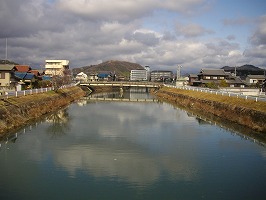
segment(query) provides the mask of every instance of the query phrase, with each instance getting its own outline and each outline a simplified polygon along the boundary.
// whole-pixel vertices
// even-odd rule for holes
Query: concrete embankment
[[[199,111],[203,113],[210,113],[214,115],[224,119],[247,127],[261,133],[266,134],[266,102],[256,102],[251,100],[247,100],[234,97],[227,97],[219,95],[210,94],[202,93],[203,92],[185,91],[180,89],[168,88],[164,87],[153,93],[158,97],[176,104],[181,106],[189,108],[191,110]]]
[[[5,99],[0,100],[0,136],[4,134],[4,133],[8,131],[22,126],[33,120],[46,114],[57,110],[62,107],[67,105],[83,96],[84,96],[85,92],[81,88],[77,87],[71,87],[65,89],[59,90],[56,92],[52,91],[44,93],[11,98]]]

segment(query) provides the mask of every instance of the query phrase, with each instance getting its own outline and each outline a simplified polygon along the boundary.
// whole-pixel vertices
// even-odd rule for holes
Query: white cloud
[[[249,58],[250,62],[254,63],[257,65],[261,66],[265,66],[266,64],[265,56],[266,54],[266,15],[260,17],[257,27],[254,33],[250,38],[251,47],[250,45],[244,52],[244,56],[248,58]]]
[[[112,0],[114,1],[106,0],[69,0],[67,1],[63,0],[59,0],[57,4],[58,8],[65,11],[93,20],[101,20],[114,21],[112,20],[119,21],[126,21],[141,17],[149,13],[153,10],[153,6],[156,1],[148,0],[144,1],[140,0]]]
[[[57,5],[59,9],[79,15],[92,20],[104,20],[113,21],[111,20],[120,21],[129,21],[143,17],[152,14],[154,10],[158,9],[162,9],[187,13],[192,11],[190,10],[194,10],[194,6],[204,5],[205,0],[144,0],[146,1],[140,0],[105,0],[58,0]]]
[[[178,24],[176,28],[178,34],[180,34],[184,36],[185,37],[195,37],[202,36],[206,34],[211,34],[215,32],[210,30],[209,30],[197,24],[192,24],[184,25]]]
[[[72,67],[77,67],[94,64],[111,59],[125,60],[143,65],[150,65],[152,69],[159,68],[166,68],[170,70],[175,70],[177,64],[181,64],[190,68],[202,68],[206,66],[221,67],[229,64],[234,66],[240,63],[265,64],[266,26],[265,15],[255,22],[257,27],[250,38],[250,45],[240,44],[238,39],[239,35],[234,32],[226,31],[226,35],[222,36],[220,29],[228,27],[230,31],[234,26],[223,26],[239,23],[245,27],[244,18],[231,19],[224,22],[220,19],[215,22],[223,28],[219,29],[215,26],[212,26],[195,19],[199,16],[200,11],[211,5],[211,1],[205,0],[149,0],[145,1],[139,0],[116,0],[112,1],[106,0],[55,0],[51,1],[43,0],[2,0],[0,4],[0,57],[5,58],[5,38],[8,37],[8,58],[19,63],[28,63],[38,66],[44,63],[47,58],[69,59]],[[245,52],[240,48],[244,46],[248,46]]]

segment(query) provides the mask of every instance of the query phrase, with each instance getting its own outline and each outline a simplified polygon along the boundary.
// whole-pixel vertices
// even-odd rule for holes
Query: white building
[[[67,69],[68,71],[69,67],[69,60],[46,60],[45,63],[46,61],[45,68],[45,75],[52,76],[50,77],[55,76],[64,76]]]
[[[148,70],[131,70],[130,76],[130,80],[133,81],[146,81],[148,80],[147,71]]]
[[[86,82],[88,81],[88,77],[87,74],[83,73],[85,72],[79,72],[81,73],[77,74],[76,79],[77,81]]]
[[[150,77],[152,82],[156,81],[160,81],[165,82],[163,81],[167,80],[169,81],[173,79],[173,73],[172,71],[158,70],[154,70],[156,71],[152,71],[150,74]]]
[[[247,85],[248,84],[258,84],[256,83],[262,84],[262,83],[266,78],[266,76],[262,75],[248,75],[246,78]]]

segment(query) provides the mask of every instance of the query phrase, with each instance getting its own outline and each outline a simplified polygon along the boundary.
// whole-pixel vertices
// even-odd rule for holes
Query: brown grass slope
[[[256,102],[252,100],[248,100],[240,98],[232,97],[192,91],[163,87],[156,94],[157,96],[187,107],[204,112],[211,113],[217,116],[250,128],[256,131],[266,133],[266,102]]]
[[[73,87],[60,90],[57,92],[52,91],[44,93],[24,96],[18,97],[13,97],[8,99],[4,99],[0,100],[0,135],[8,131],[19,127],[37,118],[50,112],[56,111],[61,107],[68,105],[71,102],[84,96],[84,92],[78,87]]]

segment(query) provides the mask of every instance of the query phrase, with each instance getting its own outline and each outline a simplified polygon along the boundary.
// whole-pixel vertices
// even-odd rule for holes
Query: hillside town
[[[2,94],[6,91],[14,90],[19,91],[29,89],[48,87],[58,85],[67,84],[74,81],[84,82],[107,81],[143,81],[160,82],[180,86],[191,86],[213,88],[217,89],[222,87],[237,88],[256,88],[263,92],[265,91],[266,78],[265,71],[261,70],[249,71],[245,74],[239,77],[238,68],[235,68],[233,72],[231,68],[213,69],[209,68],[201,69],[198,73],[185,75],[181,76],[180,67],[176,74],[175,72],[168,70],[151,70],[149,66],[128,70],[127,75],[121,75],[121,73],[116,73],[116,71],[110,71],[107,65],[105,72],[102,70],[98,71],[86,72],[79,70],[80,72],[75,74],[69,67],[70,60],[45,60],[45,70],[40,70],[32,69],[29,65],[5,64],[0,64],[0,91]],[[110,61],[115,66],[117,63]]]

